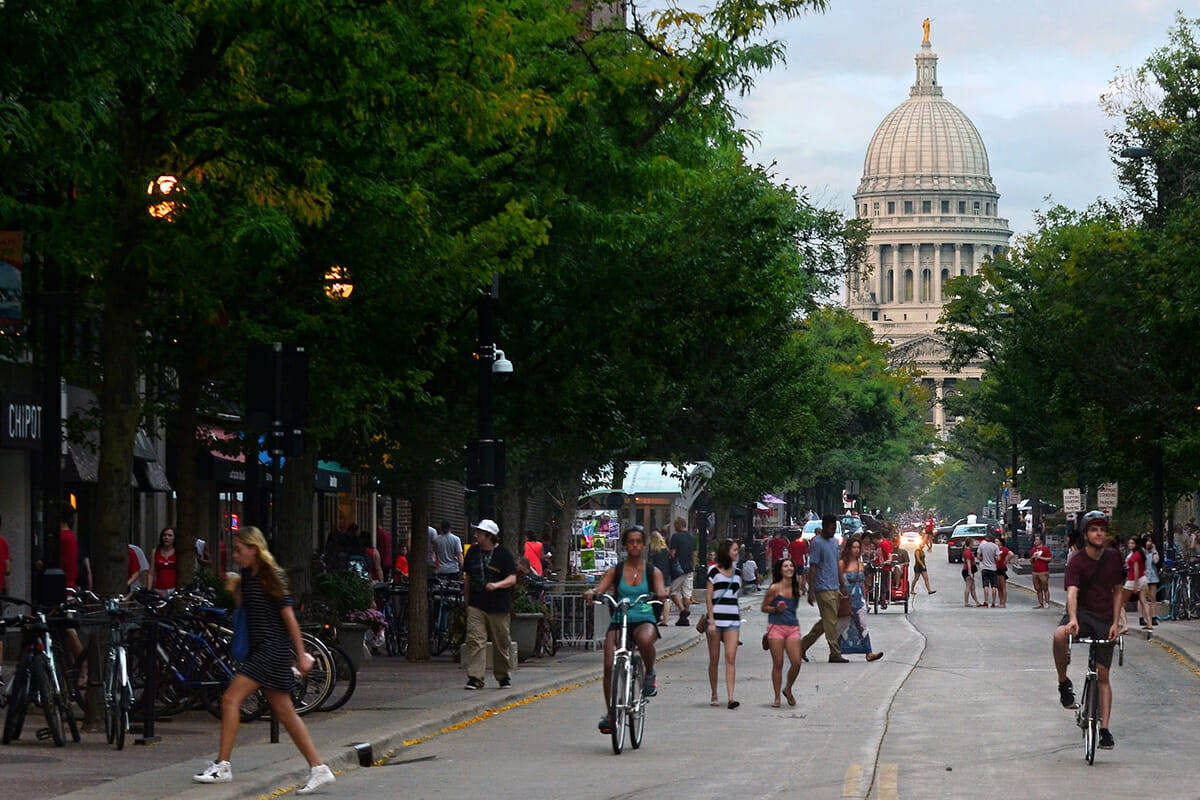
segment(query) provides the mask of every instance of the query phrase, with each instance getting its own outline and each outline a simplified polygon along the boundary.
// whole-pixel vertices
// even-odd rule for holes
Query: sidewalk
[[[1138,629],[1136,612],[1127,612],[1133,616],[1127,636],[1145,638],[1162,646],[1179,657],[1182,662],[1191,669],[1200,672],[1200,619],[1161,621],[1150,635]],[[1050,593],[1052,608],[1047,614],[1054,614],[1056,622],[1065,609],[1065,593],[1062,573],[1052,573],[1050,580]],[[1036,598],[1030,574],[1009,576],[1009,585],[1028,590],[1028,595],[1023,592],[1009,595],[1010,605],[1017,606]]]
[[[0,749],[0,796],[33,800],[48,798],[91,800],[136,797],[142,800],[170,797],[218,800],[276,795],[304,784],[308,768],[282,728],[278,744],[269,743],[269,723],[262,721],[241,726],[233,757],[234,783],[201,786],[190,779],[216,755],[219,721],[202,711],[155,723],[160,742],[144,746],[133,744],[140,734],[130,733],[123,752],[105,743],[103,732],[84,732],[82,741],[59,749],[24,732],[20,741]],[[325,763],[336,772],[358,767],[363,758],[368,764],[419,740],[430,739],[449,728],[485,717],[544,695],[600,680],[601,652],[563,649],[554,658],[530,659],[512,671],[512,688],[500,691],[489,673],[482,691],[464,691],[466,676],[460,664],[442,657],[426,662],[408,662],[398,658],[378,657],[365,662],[354,694],[342,710],[312,713],[303,718]],[[661,658],[691,648],[701,640],[693,627],[663,627],[658,651]],[[38,727],[38,717],[31,714],[25,729]]]

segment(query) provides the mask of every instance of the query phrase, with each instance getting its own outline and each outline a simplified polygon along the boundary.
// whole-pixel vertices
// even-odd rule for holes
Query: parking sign
[[[1104,483],[1098,488],[1097,495],[1097,503],[1100,509],[1109,514],[1117,505],[1118,499],[1118,483]]]
[[[1068,488],[1063,490],[1063,510],[1067,513],[1077,513],[1082,511],[1082,500],[1080,488]]]

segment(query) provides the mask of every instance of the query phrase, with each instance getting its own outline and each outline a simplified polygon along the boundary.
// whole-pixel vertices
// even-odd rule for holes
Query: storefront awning
[[[346,492],[350,490],[350,471],[335,461],[318,460],[316,475],[316,488],[317,492],[334,493]]]

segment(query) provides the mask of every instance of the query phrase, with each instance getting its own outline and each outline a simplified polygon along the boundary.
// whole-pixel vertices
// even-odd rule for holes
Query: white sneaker
[[[232,781],[232,774],[230,762],[226,761],[213,761],[201,772],[193,775],[193,781],[206,784],[215,783],[224,783]]]
[[[297,790],[297,794],[310,794],[320,787],[335,781],[335,776],[327,765],[321,764],[310,769],[308,780],[304,786]]]

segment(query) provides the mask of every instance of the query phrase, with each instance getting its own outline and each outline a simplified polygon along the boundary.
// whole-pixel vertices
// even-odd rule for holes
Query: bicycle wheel
[[[59,692],[56,687],[50,660],[42,653],[34,662],[34,674],[43,710],[51,736],[56,747],[63,747],[65,743],[63,709],[63,703]]]
[[[449,645],[448,628],[448,615],[445,603],[439,598],[435,598],[432,605],[430,617],[429,643],[431,655],[439,655],[445,651]]]
[[[612,670],[610,704],[611,741],[614,754],[620,755],[623,749],[626,732],[628,704],[631,680],[628,655],[614,661]]]
[[[117,737],[117,727],[120,715],[119,710],[119,697],[117,675],[116,652],[110,648],[106,656],[102,681],[104,708],[104,725],[107,744],[114,744]]]
[[[328,645],[333,665],[333,680],[330,693],[323,704],[318,709],[322,711],[332,711],[341,707],[348,701],[355,691],[357,680],[355,668],[347,652],[338,645]]]
[[[6,745],[20,736],[27,708],[30,701],[29,688],[28,659],[22,655],[10,683],[10,691],[2,738],[2,743]]]
[[[318,708],[328,697],[333,685],[335,667],[329,650],[325,644],[311,634],[302,634],[306,651],[314,657],[314,664],[307,674],[302,676],[295,682],[292,692],[293,703],[299,715],[304,715]]]
[[[132,689],[126,680],[119,688],[118,711],[116,734],[116,746],[118,750],[122,750],[125,743],[126,734],[130,726],[130,711],[132,707]]]
[[[1083,712],[1083,731],[1085,758],[1089,765],[1093,765],[1098,736],[1098,699],[1094,679],[1090,675],[1085,682],[1083,697],[1081,708]]]
[[[631,690],[632,706],[629,717],[629,728],[630,744],[633,749],[640,748],[644,731],[645,717],[645,709],[648,701],[643,695],[641,690],[644,679],[644,667],[639,654],[633,656],[632,685]]]

